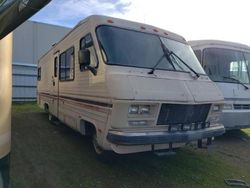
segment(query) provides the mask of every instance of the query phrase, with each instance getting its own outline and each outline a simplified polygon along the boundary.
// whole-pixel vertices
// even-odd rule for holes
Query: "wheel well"
[[[44,103],[44,110],[47,112],[49,112],[49,105],[46,103]]]
[[[80,120],[80,130],[81,134],[88,136],[91,136],[95,134],[96,132],[96,128],[94,124],[85,120]]]

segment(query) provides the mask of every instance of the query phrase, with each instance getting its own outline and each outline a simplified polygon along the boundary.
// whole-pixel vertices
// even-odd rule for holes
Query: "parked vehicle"
[[[11,142],[11,110],[12,88],[12,82],[11,73],[12,65],[11,67],[12,57],[12,34],[7,35],[4,39],[0,40],[0,108],[0,147],[0,187],[3,188],[8,188],[10,183],[9,178],[9,173]]]
[[[51,0],[39,0],[35,1],[19,0],[0,0],[0,108],[0,170],[0,188],[10,188],[10,179],[9,175],[10,163],[11,139],[11,111],[12,89],[12,79],[11,75],[12,71],[12,34],[8,34],[11,32],[21,24],[27,19],[37,12]]]
[[[84,135],[91,135],[93,139],[93,144],[97,153],[102,155],[105,150],[112,150],[117,153],[121,154],[175,148],[181,144],[197,140],[200,146],[202,139],[207,139],[210,145],[212,137],[224,134],[224,126],[218,122],[223,104],[223,97],[216,84],[211,81],[204,71],[194,54],[192,50],[183,37],[168,31],[147,25],[104,16],[91,16],[81,22],[46,54],[38,62],[38,104],[50,113],[51,118],[57,118],[64,123]]]
[[[224,96],[225,100],[225,104],[222,112],[221,121],[224,125],[227,130],[234,129],[250,128],[250,80],[249,75],[250,67],[250,47],[246,45],[235,43],[221,41],[207,40],[202,41],[190,41],[190,43],[193,48],[195,53],[211,80],[215,81],[218,86],[221,90]]]

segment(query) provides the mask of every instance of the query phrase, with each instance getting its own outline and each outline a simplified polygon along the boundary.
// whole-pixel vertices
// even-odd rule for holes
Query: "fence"
[[[37,78],[37,65],[31,64],[18,63],[14,63],[12,64],[12,68],[13,74],[12,72],[13,78],[13,93],[12,100],[15,101],[35,101],[36,99]]]

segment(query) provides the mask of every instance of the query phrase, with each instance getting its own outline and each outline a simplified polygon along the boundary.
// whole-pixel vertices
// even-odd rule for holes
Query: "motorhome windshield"
[[[128,66],[144,68],[150,68],[154,67],[158,60],[164,55],[164,51],[162,47],[162,42],[166,47],[166,48],[175,53],[187,64],[194,69],[197,73],[201,74],[205,74],[201,66],[189,45],[166,38],[151,34],[125,29],[109,26],[100,26],[97,30],[97,36],[103,53],[102,53],[107,64],[114,65]],[[176,71],[181,71],[190,72],[190,69],[182,63],[177,60],[179,59],[174,59],[173,63],[169,62],[167,58],[163,58],[159,64],[156,69]]]
[[[228,49],[210,48],[208,48],[204,50],[203,64],[206,72],[210,77],[213,81],[224,82],[229,82],[240,83],[249,84],[249,70],[250,54],[239,51],[232,50]]]

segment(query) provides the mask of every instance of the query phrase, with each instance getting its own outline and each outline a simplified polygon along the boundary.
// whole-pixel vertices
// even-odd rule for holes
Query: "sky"
[[[36,21],[64,26],[73,27],[81,20],[90,15],[94,14],[111,16],[144,23],[152,25],[174,32],[183,36],[187,40],[213,39],[237,42],[250,45],[250,26],[249,24],[250,0],[152,0],[154,1],[146,0],[52,0],[50,4],[30,19]]]

